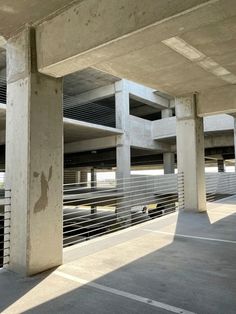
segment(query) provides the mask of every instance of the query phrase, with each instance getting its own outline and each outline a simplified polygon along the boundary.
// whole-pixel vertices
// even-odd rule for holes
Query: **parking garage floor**
[[[236,312],[236,217],[236,196],[208,204],[208,214],[184,213],[176,213],[154,220],[146,222],[131,228],[70,247],[65,249],[64,256],[65,264],[53,271],[30,278],[22,278],[4,270],[0,271],[0,313],[7,313],[114,313],[171,313],[232,314]]]

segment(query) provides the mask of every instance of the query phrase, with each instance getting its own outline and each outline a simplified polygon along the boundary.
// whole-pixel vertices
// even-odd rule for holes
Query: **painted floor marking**
[[[188,238],[200,240],[212,241],[221,242],[227,243],[236,244],[236,241],[232,240],[227,240],[215,238],[202,237],[198,236],[194,236],[181,234],[168,232],[154,230],[148,229],[142,229],[145,231],[157,233],[161,234],[174,236]]]
[[[86,280],[80,278],[76,276],[70,275],[60,271],[56,271],[52,274],[54,274],[68,280],[94,288],[100,290],[116,295],[120,296],[146,304],[152,306],[169,311],[169,312],[181,314],[197,314],[174,306],[173,306],[154,300],[150,299],[137,295],[127,292],[109,287],[99,284]]]

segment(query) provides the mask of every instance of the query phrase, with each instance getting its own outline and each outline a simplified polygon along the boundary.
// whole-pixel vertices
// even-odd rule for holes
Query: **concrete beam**
[[[226,114],[219,114],[221,115],[217,115],[204,117],[204,132],[209,135],[210,134],[226,132],[232,132],[234,129],[234,119],[233,117]],[[158,120],[152,122],[152,133],[153,139],[158,140],[162,140],[166,139],[166,140],[177,137],[176,136],[176,117],[169,117],[171,118],[167,118]]]
[[[107,98],[113,96],[115,93],[115,86],[114,84],[110,84],[110,85],[102,87],[97,88],[93,90],[88,91],[75,96],[69,96],[65,95],[66,97],[65,106],[67,102],[70,104],[70,107],[76,106],[88,103],[97,101],[101,99]]]
[[[107,136],[107,137],[91,139],[76,142],[68,143],[64,144],[64,153],[68,153],[83,152],[95,150],[105,149],[115,147],[117,146],[117,136]]]
[[[226,134],[222,135],[206,136],[205,137],[204,141],[205,145],[205,149],[216,148],[223,148],[230,147],[234,146],[234,139],[232,135],[230,134]],[[172,144],[174,145],[171,145],[171,151],[176,151],[176,144]]]
[[[131,146],[136,148],[140,148],[149,150],[153,150],[161,152],[168,152],[171,150],[171,146],[168,144],[155,141],[152,136],[152,122],[141,118],[130,115],[129,117],[130,131],[130,136]]]
[[[226,113],[236,113],[236,89],[235,85],[229,85],[221,87],[212,89],[204,91],[202,91],[199,95],[199,101],[197,109],[197,112],[198,116],[203,117],[203,116],[219,114]]]
[[[153,107],[159,109],[168,108],[169,104],[169,100],[165,98],[155,94],[156,90],[127,80],[124,80],[131,98],[135,99]]]
[[[221,135],[207,136],[205,138],[205,148],[223,147],[229,147],[234,145],[234,139],[232,135],[233,134],[223,134],[225,135]]]
[[[172,0],[172,5],[166,7],[166,1],[146,0],[119,0],[102,0],[98,2],[97,0],[87,0],[75,4],[59,14],[40,24],[37,28],[38,65],[40,72],[57,77],[63,76],[70,73],[95,65],[113,58],[122,54],[125,54],[158,42],[176,35],[178,29],[181,29],[178,23],[172,23],[172,19],[182,18],[185,13],[189,13],[198,9],[212,2],[207,0],[192,0],[186,1]],[[185,27],[186,31],[201,25],[202,19],[197,19],[194,24],[190,23],[181,22]]]

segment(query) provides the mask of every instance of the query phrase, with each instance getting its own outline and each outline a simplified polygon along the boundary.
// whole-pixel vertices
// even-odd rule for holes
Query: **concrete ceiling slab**
[[[0,0],[0,35],[1,35],[7,38],[9,37],[22,27],[27,24],[34,24],[45,19],[46,17],[59,11],[75,2],[71,0],[51,0],[47,1],[37,0]],[[78,1],[76,2],[81,2],[82,0]]]
[[[101,138],[113,135],[118,135],[123,133],[122,131],[117,129],[85,122],[81,121],[78,121],[66,118],[63,118],[64,132],[64,141],[70,143],[76,141],[91,139]],[[6,117],[6,105],[0,103],[0,131],[4,131],[5,129]]]
[[[113,135],[118,135],[124,133],[120,130],[108,127],[97,125],[80,121],[71,120],[71,119],[63,118],[64,124],[64,142],[67,143],[84,140],[91,139],[101,138]]]
[[[124,78],[131,77],[135,81],[166,93],[173,95],[178,95],[225,85],[224,81],[201,68],[161,43],[159,43],[122,56],[121,56],[110,61],[96,66],[99,70],[108,71],[114,75],[119,75]]]
[[[235,0],[179,1],[122,1],[123,6],[119,5],[114,1],[101,0],[96,10],[95,15],[91,13],[93,5],[92,1],[81,2],[79,6],[71,8],[47,22],[39,25],[36,30],[38,43],[39,63],[39,70],[44,73],[58,77],[89,67],[92,67],[110,74],[143,84],[173,96],[216,88],[230,84],[235,84],[236,78],[236,63],[235,59],[236,43],[236,9]],[[167,39],[179,38],[203,54],[205,59],[210,59],[232,75],[232,82],[227,81],[216,75],[208,69],[200,66],[198,62],[193,61],[166,44]],[[54,41],[50,41],[53,33],[58,32],[59,28],[62,35]],[[83,30],[75,34],[74,27]],[[111,27],[104,27],[109,21]],[[76,7],[79,17],[75,16]],[[44,46],[48,48],[45,53],[43,49]]]
[[[64,94],[72,96],[77,95],[84,92],[115,83],[115,82],[120,80],[121,79],[117,77],[107,73],[91,68],[87,68],[87,69],[68,75],[64,77]]]

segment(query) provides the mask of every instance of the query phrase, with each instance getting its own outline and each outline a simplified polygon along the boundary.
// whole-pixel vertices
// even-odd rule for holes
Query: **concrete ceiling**
[[[114,135],[122,134],[122,131],[108,127],[97,125],[91,123],[87,123],[82,121],[78,121],[65,118],[63,118],[64,132],[64,142],[67,143],[91,139],[101,138]],[[2,104],[0,104],[0,131],[5,131],[6,115],[6,105]]]
[[[104,86],[109,85],[115,82],[120,80],[121,79],[117,77],[107,73],[91,68],[90,68],[85,69],[85,70],[73,73],[64,77],[64,93],[67,95],[73,96],[91,90]]]
[[[40,71],[47,74],[58,77],[89,67],[99,69],[110,74],[143,84],[173,96],[213,89],[223,86],[236,84],[236,9],[235,0],[171,0],[122,1],[122,5],[115,1],[100,0],[94,14],[93,9],[93,1],[85,1],[37,27],[39,64]],[[170,39],[178,39],[184,43],[185,54],[167,43]],[[195,54],[193,60],[187,53],[191,55],[193,50]],[[196,52],[201,56],[196,59]],[[59,32],[62,36],[54,36]],[[75,28],[81,31],[74,32]]]
[[[115,75],[145,84],[151,87],[172,95],[179,95],[195,91],[199,92],[211,88],[216,88],[228,84],[225,80],[211,72],[209,69],[199,66],[199,63],[192,61],[170,47],[166,45],[163,41],[154,43],[150,39],[150,44],[133,52],[119,56],[102,64],[96,65],[96,68],[106,71]],[[199,27],[191,31],[182,31],[179,38],[189,45],[203,54],[212,61],[212,60],[235,76],[234,85],[236,82],[236,20],[236,4],[234,1],[234,6],[227,5],[227,0],[222,8],[222,14],[225,18],[220,22],[210,24]],[[176,23],[176,29],[185,27],[183,17],[183,22]],[[203,19],[202,11],[194,19]],[[214,12],[214,7],[212,7],[212,15]],[[209,22],[211,13],[209,10]]]
[[[58,12],[65,7],[75,2],[71,0],[51,0],[47,1],[43,0],[0,0],[0,35],[1,35],[7,38],[9,37],[26,24],[34,24],[45,19],[45,18],[53,13]],[[83,0],[77,1],[78,3]]]
[[[122,134],[122,131],[118,131],[118,130],[107,127],[101,126],[80,121],[77,121],[69,119],[64,118],[64,142],[67,143],[84,140],[100,138],[106,137],[108,136]]]

